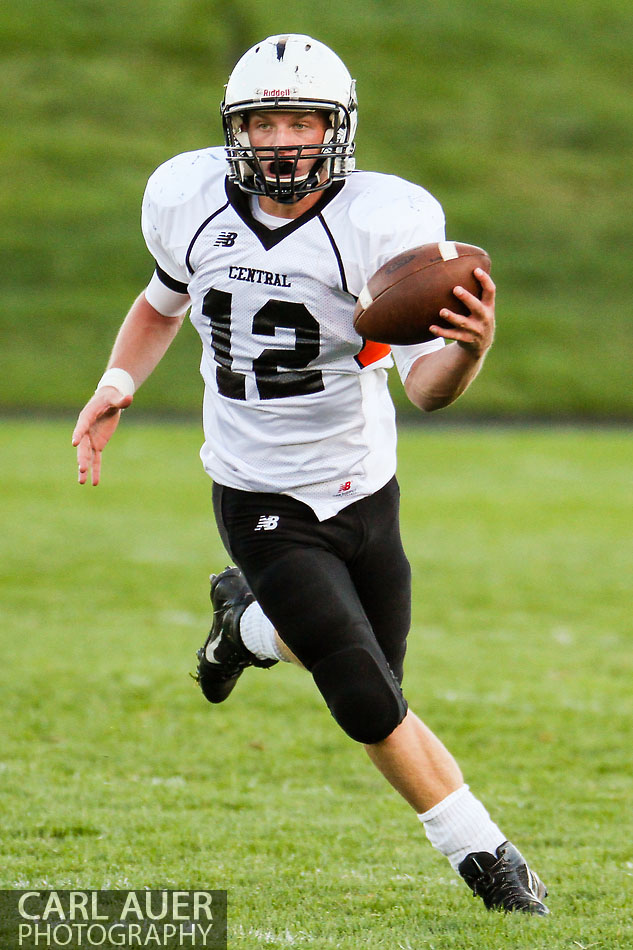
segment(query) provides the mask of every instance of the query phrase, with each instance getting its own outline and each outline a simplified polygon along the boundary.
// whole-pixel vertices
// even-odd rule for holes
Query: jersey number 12
[[[290,349],[266,348],[253,362],[256,385],[261,399],[281,398],[316,393],[325,389],[321,370],[305,368],[320,354],[320,325],[303,304],[271,299],[253,316],[252,329],[253,334],[274,336],[277,327],[295,330],[295,347]],[[228,398],[246,400],[246,375],[232,370],[231,341],[231,322],[232,294],[211,288],[204,297],[202,312],[210,321],[212,350],[217,363],[216,378],[219,393]]]

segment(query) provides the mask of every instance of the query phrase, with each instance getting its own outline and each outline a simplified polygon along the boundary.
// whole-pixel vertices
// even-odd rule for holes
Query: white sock
[[[278,645],[274,626],[265,615],[257,602],[253,602],[246,609],[240,619],[240,635],[243,643],[250,652],[260,659],[272,659],[288,661],[287,657],[281,651]]]
[[[424,826],[427,837],[434,847],[447,857],[456,872],[460,863],[471,852],[483,851],[496,854],[497,848],[508,839],[492,820],[484,806],[470,791],[468,785],[464,785],[428,811],[417,816]]]

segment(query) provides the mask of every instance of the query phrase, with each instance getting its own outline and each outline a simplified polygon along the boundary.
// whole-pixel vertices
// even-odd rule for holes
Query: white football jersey
[[[387,368],[393,365],[389,347],[364,341],[353,328],[352,317],[357,297],[369,277],[384,263],[407,248],[444,239],[444,216],[440,205],[426,190],[394,176],[358,171],[323,192],[318,202],[300,218],[269,228],[259,208],[252,214],[251,199],[226,179],[227,166],[223,147],[181,154],[158,168],[149,181],[143,201],[142,228],[162,285],[191,297],[190,317],[202,340],[201,372],[205,383],[203,464],[208,474],[220,484],[248,491],[286,493],[308,504],[322,521],[345,506],[380,489],[396,471],[395,411],[387,388]],[[441,339],[414,346],[391,348],[403,378],[417,356],[444,345]],[[152,304],[151,284],[146,296]]]

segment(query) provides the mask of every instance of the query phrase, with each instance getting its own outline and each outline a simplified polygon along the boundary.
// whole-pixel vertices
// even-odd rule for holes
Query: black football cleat
[[[245,609],[256,600],[238,567],[228,567],[219,574],[211,576],[210,598],[213,606],[213,624],[205,644],[197,651],[198,665],[196,678],[206,699],[216,705],[227,699],[243,670],[250,666],[269,668],[279,661],[272,659],[259,659],[244,646],[240,636],[240,621]],[[207,651],[211,653],[212,661],[208,659]]]
[[[535,873],[530,870],[521,854],[510,842],[507,841],[497,848],[496,855],[486,852],[471,853],[459,864],[458,871],[475,895],[482,898],[486,908],[512,912],[516,911],[543,916],[550,913],[543,900],[547,895],[547,889]]]

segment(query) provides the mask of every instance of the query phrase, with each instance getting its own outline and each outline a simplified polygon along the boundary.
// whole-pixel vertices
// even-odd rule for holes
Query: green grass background
[[[0,544],[3,741],[0,757],[1,887],[170,887],[229,888],[230,948],[288,947],[489,950],[613,950],[631,947],[632,822],[630,796],[633,721],[630,593],[633,449],[627,432],[493,429],[402,430],[400,449],[405,542],[414,572],[414,617],[405,683],[408,700],[456,754],[472,787],[550,886],[552,916],[547,921],[489,915],[428,844],[415,817],[331,720],[306,673],[286,666],[246,672],[228,703],[215,708],[206,704],[188,675],[209,622],[206,575],[226,563],[211,520],[209,483],[197,463],[198,426],[136,425],[128,415],[108,451],[98,489],[76,486],[69,424],[5,422],[0,433],[0,487],[6,511]]]
[[[633,30],[629,0],[440,0],[349,0],[345,3],[232,0],[23,0],[0,8],[0,84],[5,108],[0,153],[0,331],[3,337],[0,407],[76,409],[99,377],[123,313],[150,276],[152,266],[138,227],[140,200],[147,177],[158,164],[178,151],[221,143],[218,103],[232,64],[249,45],[268,34],[285,30],[312,33],[339,50],[357,79],[360,104],[358,167],[394,172],[424,184],[444,202],[450,237],[483,245],[490,251],[499,288],[499,341],[472,393],[448,412],[452,415],[535,415],[633,419],[631,376],[632,315],[629,288],[631,251],[633,108],[631,93]],[[166,361],[138,397],[139,407],[198,412],[198,340],[187,326]]]
[[[610,950],[631,947],[631,621],[631,446],[627,431],[441,428],[402,431],[401,452],[405,540],[414,571],[416,602],[405,686],[411,703],[456,753],[473,788],[551,886],[552,919],[541,921],[487,915],[428,845],[416,820],[332,722],[307,677],[292,668],[248,672],[226,707],[207,707],[187,675],[210,619],[205,576],[226,562],[211,521],[209,486],[197,460],[200,391],[197,338],[187,325],[108,448],[100,488],[77,488],[69,424],[6,421],[6,413],[76,412],[98,380],[123,314],[152,271],[137,223],[144,182],[157,164],[178,151],[221,142],[217,102],[234,61],[252,42],[280,30],[311,32],[340,51],[359,83],[358,167],[397,173],[426,185],[446,206],[449,237],[484,245],[492,255],[499,294],[497,343],[472,391],[439,418],[458,421],[467,417],[633,420],[630,293],[633,21],[626,0],[493,0],[422,3],[411,0],[348,0],[345,5],[215,0],[23,0],[0,7],[0,86],[4,106],[0,152],[0,331],[2,335],[0,482],[4,512],[0,541],[3,737],[0,753],[1,887],[228,887],[231,947],[388,948],[392,950]],[[142,426],[135,422],[142,410],[191,414],[197,425]]]

